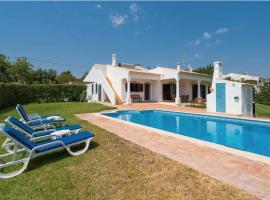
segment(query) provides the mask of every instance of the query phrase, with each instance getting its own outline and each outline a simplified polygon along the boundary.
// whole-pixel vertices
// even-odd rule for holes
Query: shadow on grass
[[[9,107],[0,109],[0,117],[6,113],[11,111],[15,110],[15,106],[11,107]]]
[[[67,158],[72,156],[64,149],[57,152],[47,154],[40,157],[38,157],[30,161],[29,165],[25,173],[31,172],[32,170],[36,170],[40,168],[45,165],[48,165],[52,163],[60,161]],[[85,153],[98,147],[100,145],[94,141],[91,141],[90,145],[88,149]],[[82,145],[77,146],[80,147],[84,145]]]

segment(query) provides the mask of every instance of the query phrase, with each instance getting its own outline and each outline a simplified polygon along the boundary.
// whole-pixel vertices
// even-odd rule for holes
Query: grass
[[[74,113],[93,112],[110,108],[97,104],[75,103],[54,103],[52,104],[31,104],[26,106],[26,110],[30,113],[35,112],[45,115],[46,114],[58,113],[68,118],[68,123],[80,123],[84,128],[92,131],[97,136],[91,145],[89,151],[82,155],[77,157],[71,157],[65,151],[37,158],[31,161],[28,170],[24,173],[14,178],[7,180],[0,180],[0,185],[1,199],[92,199],[195,199],[256,199],[256,197],[229,185],[223,183],[176,162],[154,153],[125,140],[94,125],[78,119],[73,115]],[[13,108],[0,111],[0,120],[4,120],[8,115],[16,115]],[[3,136],[0,141],[3,142]]]
[[[257,104],[256,105],[256,113],[258,117],[266,117],[270,118],[270,107],[269,105]]]

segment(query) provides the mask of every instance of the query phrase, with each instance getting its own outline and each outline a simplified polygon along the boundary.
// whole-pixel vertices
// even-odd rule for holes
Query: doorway
[[[175,100],[176,92],[176,85],[174,84],[163,84],[162,87],[163,100],[168,101],[173,101]]]
[[[197,98],[198,96],[198,86],[199,85],[196,84],[192,85],[192,98],[193,100]],[[200,85],[200,94],[201,98],[206,98],[206,86],[204,85]]]
[[[144,93],[144,100],[147,100],[145,101],[150,100],[150,84],[149,83],[145,83],[145,87],[144,90],[145,88]]]

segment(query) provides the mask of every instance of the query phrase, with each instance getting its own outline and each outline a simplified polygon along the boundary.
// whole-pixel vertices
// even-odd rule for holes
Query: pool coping
[[[177,134],[172,132],[162,130],[144,125],[139,124],[132,122],[126,121],[108,116],[102,115],[105,113],[114,113],[118,111],[129,110],[131,109],[116,109],[114,110],[108,111],[104,111],[97,113],[92,113],[96,116],[112,120],[126,124],[128,124],[135,127],[144,128],[144,129],[152,131],[161,135],[163,135],[190,142],[194,144],[214,149],[238,156],[240,156],[251,160],[256,161],[262,162],[270,166],[270,158],[266,156],[261,155],[233,148],[218,144],[186,136]],[[216,115],[201,113],[188,112],[176,111],[161,109],[144,109],[144,111],[151,110],[158,110],[170,112],[175,112],[189,114],[194,114],[207,116],[211,116],[227,118],[239,119],[255,121],[270,122],[269,120],[253,119],[248,118],[224,116]]]

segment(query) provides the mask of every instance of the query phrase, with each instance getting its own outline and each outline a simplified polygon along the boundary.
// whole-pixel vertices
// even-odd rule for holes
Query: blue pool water
[[[266,122],[255,121],[212,116],[193,114],[156,110],[147,110],[143,111],[119,111],[111,113],[105,113],[104,115],[123,120],[155,128],[190,137],[238,149],[270,157],[270,123]]]

